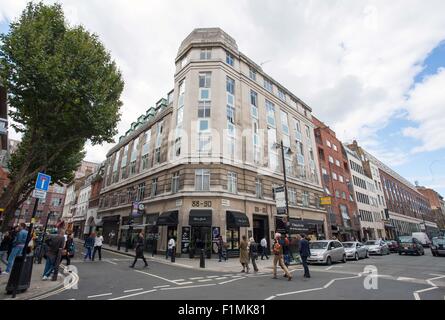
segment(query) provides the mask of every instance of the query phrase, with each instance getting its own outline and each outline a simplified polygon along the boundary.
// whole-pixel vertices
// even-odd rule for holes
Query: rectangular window
[[[326,143],[329,148],[333,147],[332,146],[329,140],[326,140]]]
[[[211,132],[210,131],[209,119],[198,119],[198,132],[203,133]]]
[[[309,205],[309,195],[308,191],[303,191],[302,198],[302,200],[303,206],[308,207]]]
[[[302,138],[301,129],[300,121],[296,119],[293,119],[294,123],[294,129],[296,140],[302,142]]]
[[[149,160],[149,156],[150,155],[146,154],[142,156],[142,170],[144,170],[148,169]]]
[[[287,116],[287,113],[281,110],[280,115],[281,113],[281,122],[282,130],[283,134],[288,135],[289,135],[288,114]]]
[[[332,145],[335,152],[336,151],[338,150],[336,145],[335,144]]]
[[[252,68],[249,68],[249,76],[251,80],[256,81],[256,70]]]
[[[344,179],[342,175],[339,175],[339,181],[343,183],[344,181]]]
[[[288,188],[288,197],[289,205],[295,205],[293,206],[297,205],[296,192],[297,191],[293,188]]]
[[[145,182],[138,184],[138,188],[137,201],[142,201],[144,199],[145,195]]]
[[[329,162],[333,164],[334,162],[334,160],[332,156],[329,156]]]
[[[211,109],[211,105],[210,101],[200,101],[198,104],[198,118],[210,118]]]
[[[278,88],[278,95],[279,99],[285,102],[286,100],[286,95],[284,91]]]
[[[160,148],[156,148],[155,151],[155,161],[156,163],[160,163],[161,159],[161,154],[160,149],[162,148],[158,147]]]
[[[179,93],[178,100],[178,107],[180,107],[184,105],[185,87],[185,80],[182,80],[179,84],[178,88]]]
[[[210,91],[211,85],[211,72],[203,72],[199,73],[199,99],[202,100],[210,100],[211,98],[211,89]]]
[[[136,160],[135,160],[131,162],[130,163],[130,175],[132,175],[136,174],[137,170],[136,169]]]
[[[262,190],[262,183],[261,179],[257,178],[256,179],[255,185],[256,189],[256,196],[259,200],[260,199],[263,197]]]
[[[226,91],[231,94],[234,95],[235,81],[235,80],[229,77],[227,77],[226,80]]]
[[[339,160],[335,160],[335,164],[339,167],[340,167],[340,164]]]
[[[251,90],[250,91],[250,97],[251,105],[257,107],[258,107],[258,95],[255,91]]]
[[[227,188],[228,192],[232,193],[236,193],[237,191],[237,177],[236,173],[232,172],[228,172],[227,177],[227,181],[228,183]]]
[[[268,91],[272,93],[273,93],[273,86],[272,82],[265,78],[264,79],[264,88]]]
[[[268,137],[269,157],[269,163],[270,161],[269,167],[273,170],[277,170],[278,166],[278,156],[276,146],[276,130],[273,128],[268,128]]]
[[[209,191],[210,187],[210,170],[206,169],[196,169],[195,172],[195,190],[200,191]]]
[[[260,162],[261,154],[260,138],[259,133],[259,127],[258,120],[254,119],[253,122],[253,136],[254,156],[254,162],[258,164]]]
[[[200,56],[200,60],[210,60],[211,58],[211,56],[212,50],[208,48],[204,48],[206,49],[201,49]]]
[[[267,118],[267,122],[270,126],[275,127],[275,109],[274,104],[267,100],[266,101],[266,106]]]
[[[233,55],[228,52],[226,52],[226,63],[233,67],[234,65],[234,59]]]
[[[198,152],[201,153],[211,153],[211,135],[205,134],[199,134],[198,148]]]
[[[174,172],[176,173],[173,173],[172,179],[171,192],[173,193],[177,193],[179,189],[179,172]]]
[[[235,122],[235,111],[234,107],[233,107],[229,105],[227,105],[227,110],[226,108],[227,115],[227,119],[230,124],[234,124]]]
[[[311,138],[311,134],[310,131],[311,131],[309,126],[307,125],[305,125],[306,135],[306,136],[309,140]]]
[[[304,159],[304,147],[302,142],[297,142],[297,161],[299,165],[303,166],[305,162]]]
[[[334,172],[333,171],[332,176],[334,180],[338,180],[337,174]]]
[[[152,179],[151,197],[152,197],[156,196],[157,192],[157,190],[158,178],[153,178],[155,179]]]

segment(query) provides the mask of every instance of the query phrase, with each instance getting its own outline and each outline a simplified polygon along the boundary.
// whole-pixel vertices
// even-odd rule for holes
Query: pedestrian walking
[[[144,256],[144,233],[141,231],[138,235],[138,237],[136,243],[135,254],[135,258],[132,265],[129,266],[133,269],[138,259],[141,258],[145,264],[145,267],[149,267],[148,266],[147,262]]]
[[[115,234],[113,230],[109,233],[109,246],[111,247],[115,237]]]
[[[242,237],[242,241],[240,243],[240,263],[242,264],[243,268],[241,272],[245,272],[249,273],[249,254],[248,247],[249,245],[247,241],[247,238],[244,234]]]
[[[288,278],[288,281],[291,281],[292,277],[284,263],[283,256],[283,245],[284,241],[281,240],[281,236],[280,232],[275,234],[275,239],[273,249],[274,258],[273,261],[273,279],[277,279],[277,264],[279,264],[281,268],[282,268],[284,272],[284,276]]]
[[[104,238],[103,237],[101,234],[98,234],[94,239],[94,248],[92,256],[92,261],[94,261],[96,252],[98,252],[100,262],[101,260],[101,251],[103,243]]]
[[[168,244],[168,256],[171,257],[173,256],[175,247],[176,247],[176,245],[174,237],[172,236],[169,241]]]
[[[264,236],[260,242],[262,252],[261,250],[261,260],[264,260],[264,256],[267,258],[265,259],[269,259],[268,255],[267,254],[268,248],[267,241],[265,237]]]
[[[10,273],[14,263],[16,256],[21,256],[23,251],[28,234],[28,232],[26,229],[26,225],[25,223],[21,223],[17,228],[18,232],[12,244],[12,249],[10,254],[8,258],[8,262],[7,267],[5,271],[6,275]]]
[[[299,240],[299,247],[300,257],[301,257],[304,270],[304,277],[307,278],[311,278],[308,266],[307,259],[311,254],[310,250],[309,243],[305,238],[305,234],[301,235],[303,236],[297,235],[297,240]]]
[[[10,229],[10,234],[12,241],[10,243],[7,254],[9,261],[9,258],[11,254],[12,250],[14,247],[14,240],[16,239],[17,235],[18,234],[20,230],[19,231],[19,226],[15,226]]]
[[[42,278],[43,281],[48,280],[52,272],[56,272],[58,269],[58,265],[60,262],[60,260],[65,243],[64,230],[60,228],[58,234],[49,236],[45,241],[47,246],[46,257],[46,262],[44,272]]]
[[[93,233],[89,235],[88,235],[84,243],[84,248],[86,249],[84,257],[84,262],[88,257],[91,261],[92,259],[92,252],[95,242],[94,235]]]
[[[290,264],[290,244],[289,239],[287,234],[286,234],[284,239],[280,240],[284,243],[282,243],[283,249],[283,256],[284,262],[287,268]]]
[[[225,244],[221,235],[220,235],[218,239],[217,245],[218,249],[219,262],[221,262],[224,257],[225,262],[226,260],[227,262],[227,257],[225,253]]]
[[[258,257],[258,246],[253,237],[252,236],[249,240],[249,256],[253,266],[254,272],[258,272],[258,268],[256,262],[256,261]]]
[[[72,234],[68,234],[67,236],[66,234],[66,239],[64,249],[62,253],[61,261],[65,259],[67,263],[66,262],[66,266],[69,266],[70,264],[71,259],[74,255],[74,240]]]
[[[6,231],[4,234],[0,244],[0,258],[1,262],[7,266],[8,262],[7,259],[8,255],[8,251],[11,245],[12,245],[13,239],[12,239],[9,231]],[[0,269],[1,271],[1,267]]]

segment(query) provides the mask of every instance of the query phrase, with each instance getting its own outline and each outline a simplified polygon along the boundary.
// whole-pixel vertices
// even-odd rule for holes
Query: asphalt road
[[[401,256],[394,254],[387,256],[372,256],[368,259],[324,266],[310,266],[312,278],[304,279],[301,267],[293,268],[294,279],[290,282],[279,273],[279,279],[272,279],[272,268],[258,274],[224,273],[176,266],[168,261],[162,263],[148,259],[149,267],[144,269],[142,261],[138,262],[135,269],[128,268],[133,258],[116,253],[104,252],[102,261],[88,262],[74,259],[72,263],[75,268],[74,274],[66,277],[66,282],[71,288],[54,292],[40,297],[38,299],[60,300],[129,299],[152,300],[162,299],[189,300],[239,300],[280,300],[287,299],[294,300],[317,299],[378,300],[422,300],[426,299],[445,300],[445,257],[433,257],[427,248],[425,256]]]

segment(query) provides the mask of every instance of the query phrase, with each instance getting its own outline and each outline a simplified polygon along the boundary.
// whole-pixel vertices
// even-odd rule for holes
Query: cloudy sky
[[[434,188],[445,195],[445,18],[445,0],[360,1],[356,0],[269,0],[201,1],[131,0],[62,0],[69,24],[82,24],[88,29],[98,34],[122,70],[126,84],[123,98],[122,120],[119,124],[119,135],[123,134],[134,120],[173,87],[174,61],[180,42],[196,27],[220,27],[236,39],[239,49],[258,63],[266,62],[263,69],[313,108],[314,114],[334,129],[339,137],[345,141],[356,139],[371,152],[408,179]],[[0,0],[0,32],[7,32],[9,23],[17,17],[26,4],[27,0]],[[111,145],[87,147],[87,160],[102,161]]]

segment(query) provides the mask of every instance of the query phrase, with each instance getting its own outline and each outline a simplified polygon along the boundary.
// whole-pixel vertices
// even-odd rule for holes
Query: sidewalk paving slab
[[[52,291],[62,286],[63,284],[62,269],[59,269],[59,276],[57,281],[43,281],[41,280],[45,265],[45,260],[43,260],[42,264],[38,264],[34,263],[33,266],[30,287],[23,293],[17,293],[16,297],[17,298],[13,299],[11,295],[6,294],[6,287],[9,279],[9,275],[2,273],[0,276],[0,300],[26,300],[33,298]]]

